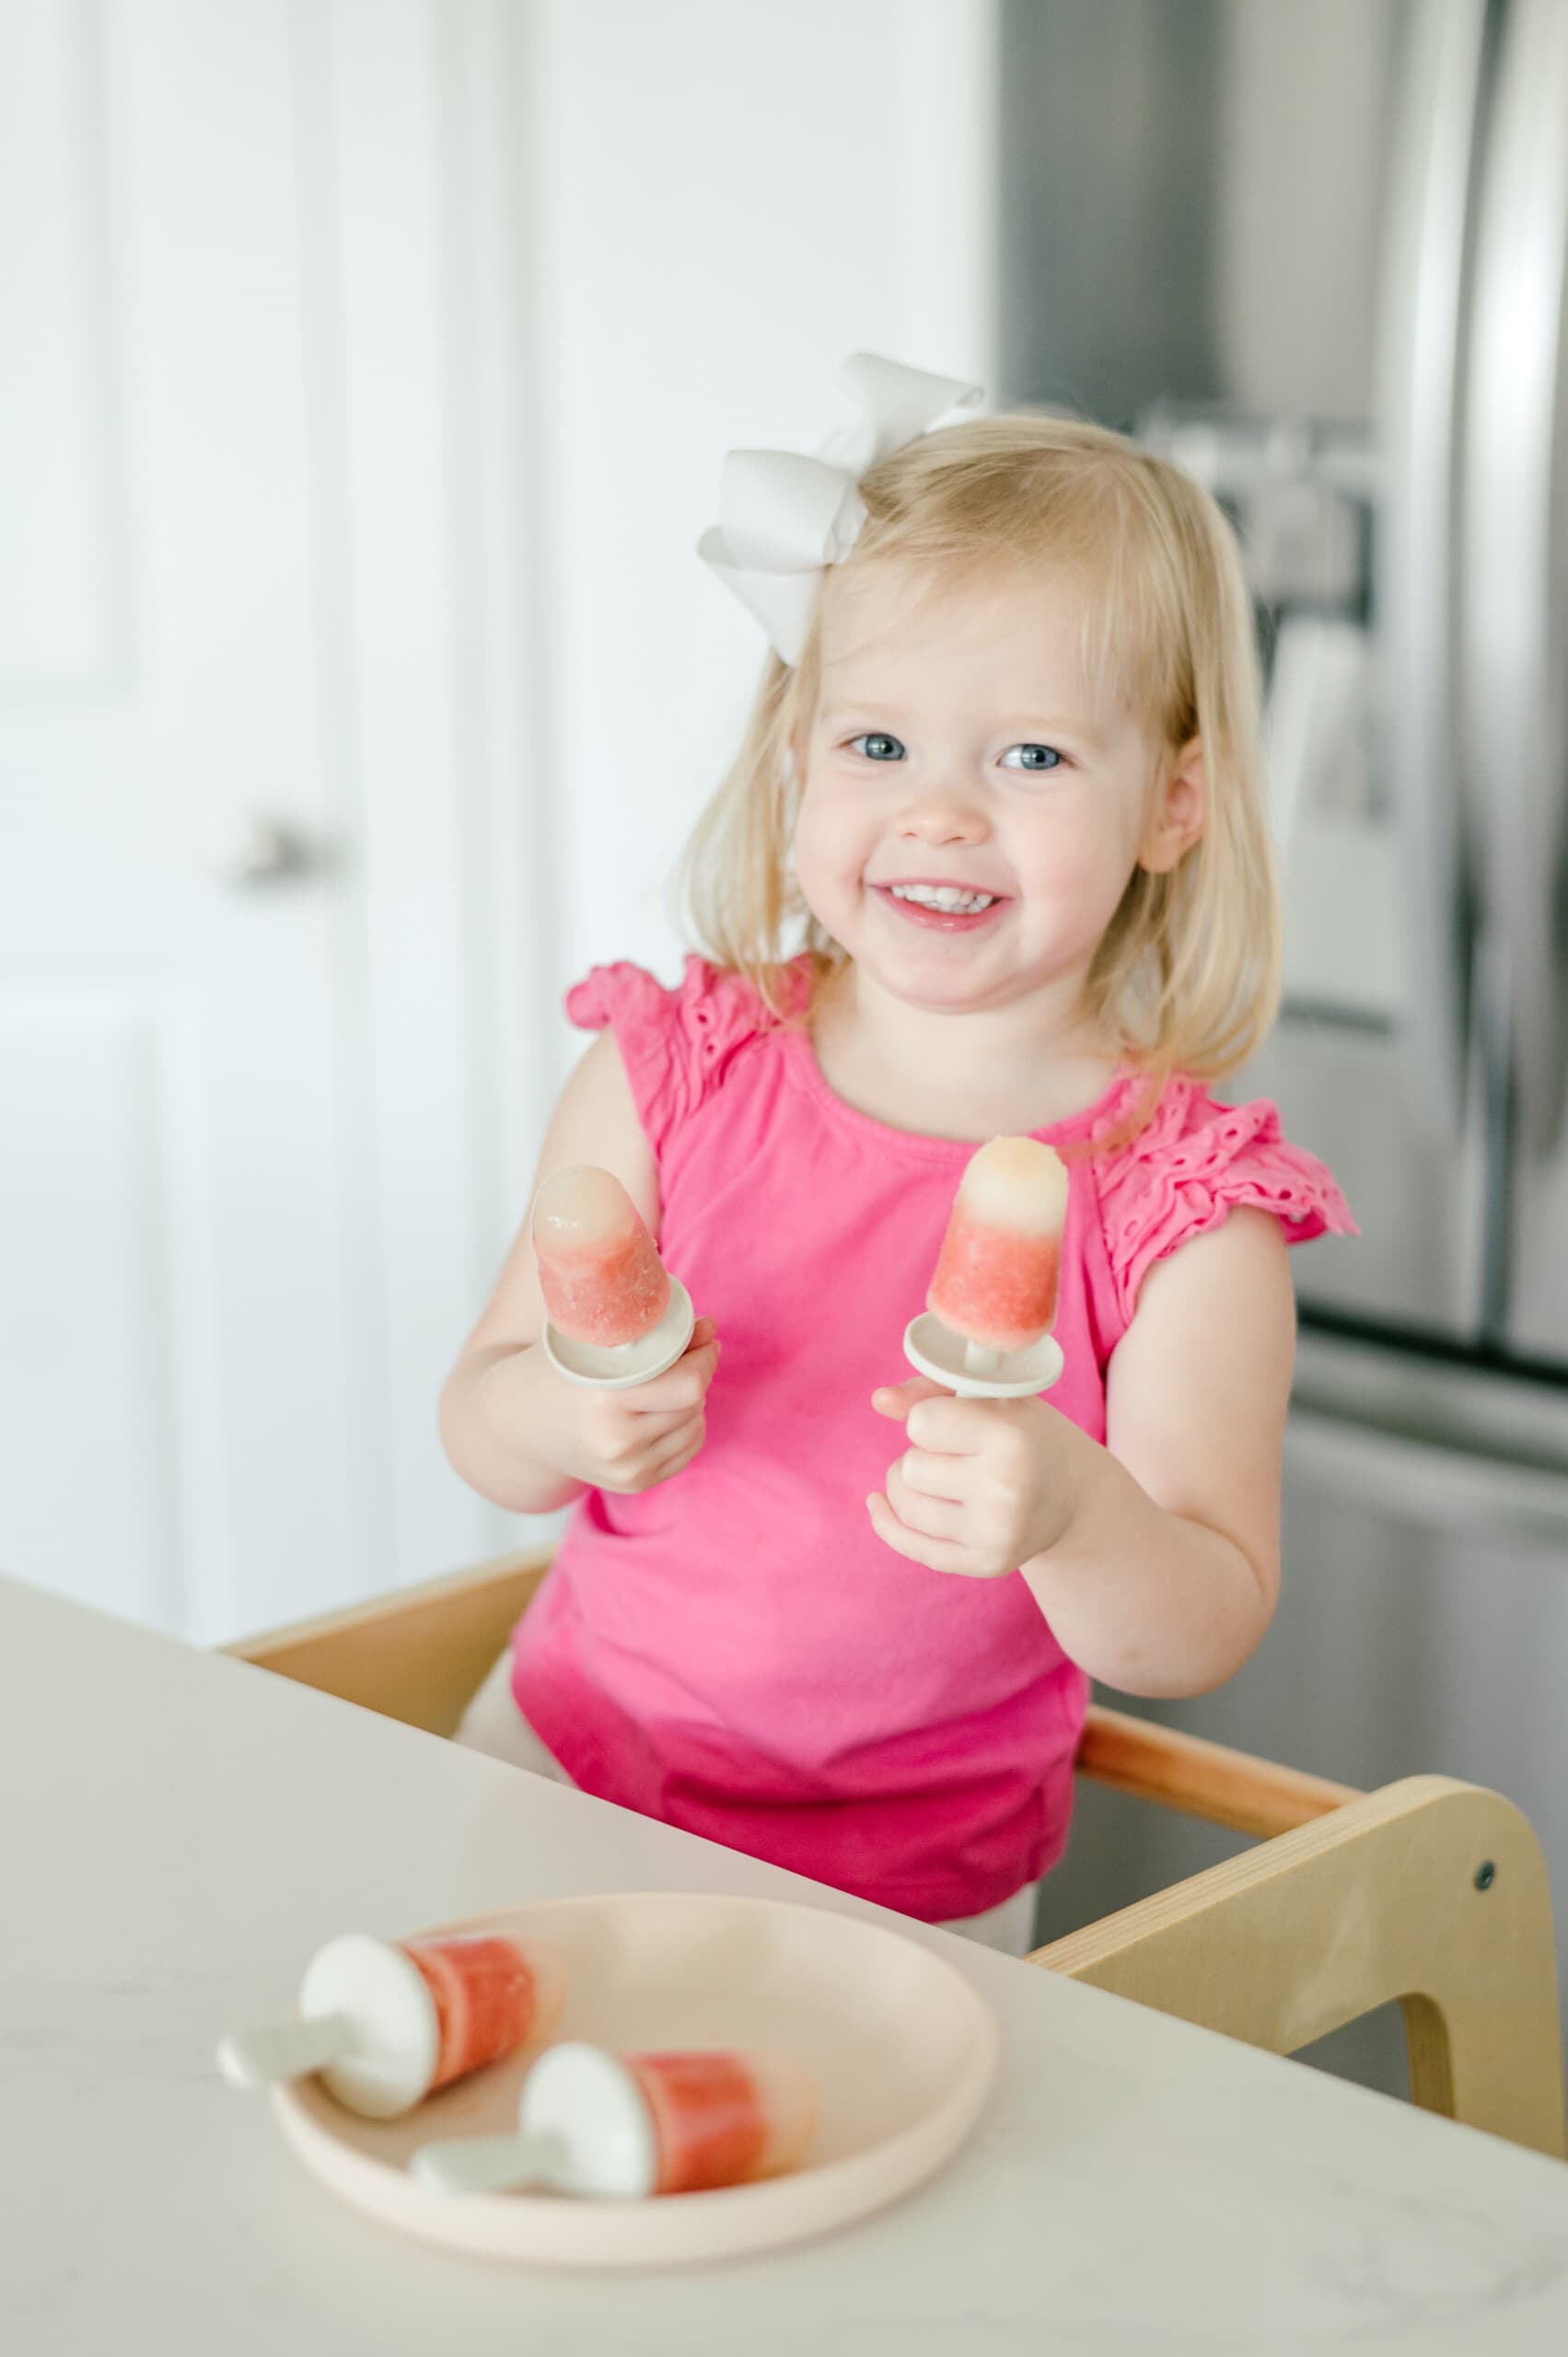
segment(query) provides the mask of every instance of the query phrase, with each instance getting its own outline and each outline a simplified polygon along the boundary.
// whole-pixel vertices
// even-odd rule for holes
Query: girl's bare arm
[[[1064,1650],[1098,1678],[1133,1694],[1177,1695],[1205,1690],[1234,1674],[1259,1643],[1275,1609],[1280,1573],[1280,1475],[1295,1351],[1295,1304],[1283,1237],[1272,1214],[1245,1209],[1150,1269],[1132,1320],[1108,1369],[1106,1450],[1076,1434],[1077,1511],[1064,1538],[1024,1570]]]
[[[467,1340],[441,1394],[440,1430],[448,1457],[459,1473],[482,1494],[516,1513],[552,1512],[591,1486],[632,1492],[669,1478],[694,1456],[703,1437],[703,1404],[717,1355],[712,1325],[701,1319],[684,1357],[662,1376],[626,1392],[597,1393],[559,1377],[538,1346],[545,1312],[526,1216],[506,1259],[493,1297]],[[656,1160],[641,1127],[619,1050],[608,1030],[594,1041],[566,1084],[541,1149],[533,1190],[557,1169],[577,1163],[594,1163],[619,1177],[652,1232],[657,1233],[660,1210]]]
[[[1107,1378],[1107,1445],[1102,1447],[1045,1400],[959,1400],[923,1378],[875,1393],[877,1411],[906,1424],[910,1446],[866,1504],[877,1533],[896,1550],[936,1570],[990,1578],[1018,1565],[1067,1655],[1097,1678],[1134,1694],[1176,1695],[1205,1690],[1232,1675],[1258,1644],[1272,1614],[1279,1581],[1280,1465],[1294,1355],[1294,1302],[1283,1237],[1272,1214],[1239,1209],[1219,1228],[1185,1245],[1146,1275],[1133,1320],[1111,1358]]]

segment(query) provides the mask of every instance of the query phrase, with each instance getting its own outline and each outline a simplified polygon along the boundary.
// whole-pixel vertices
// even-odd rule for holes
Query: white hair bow
[[[920,436],[951,411],[973,411],[982,400],[981,389],[864,352],[847,360],[839,380],[863,408],[863,418],[830,435],[816,456],[783,451],[732,450],[724,461],[719,521],[698,542],[698,554],[760,621],[785,664],[795,665],[804,646],[822,570],[848,557],[867,516],[857,489],[861,476],[880,460]]]

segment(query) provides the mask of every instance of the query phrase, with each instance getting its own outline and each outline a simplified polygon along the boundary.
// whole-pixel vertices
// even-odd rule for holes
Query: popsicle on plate
[[[411,2109],[430,2092],[550,2034],[566,1993],[564,1970],[551,1950],[485,1933],[395,1944],[351,1933],[326,1944],[310,1961],[301,1985],[296,2020],[230,2034],[218,2048],[219,2067],[234,2084],[248,2086],[319,2072],[334,2097],[363,2116],[389,2119]]]
[[[721,2187],[782,2173],[796,2165],[810,2140],[816,2119],[816,2094],[807,2075],[783,2059],[763,2053],[701,2052],[655,2053],[627,2058],[626,2063],[651,2117],[658,2156],[656,2192],[671,2193]]]
[[[555,1172],[541,1184],[533,1205],[532,1236],[545,1303],[552,1323],[567,1340],[601,1348],[623,1348],[641,1341],[659,1324],[670,1304],[670,1283],[650,1233],[621,1182],[609,1170],[580,1164]]]
[[[1054,1326],[1068,1184],[1066,1169],[1053,1148],[1032,1138],[1002,1136],[980,1147],[964,1170],[927,1296],[927,1306],[947,1327],[980,1350],[1006,1354],[1029,1348]]]
[[[546,2051],[523,2084],[517,2135],[428,2143],[413,2153],[410,2168],[424,2182],[445,2192],[494,2192],[530,2185],[577,2195],[632,2198],[715,2189],[784,2172],[802,2161],[816,2128],[818,2096],[809,2076],[781,2056],[725,2050],[617,2055],[591,2045],[565,2042]]]

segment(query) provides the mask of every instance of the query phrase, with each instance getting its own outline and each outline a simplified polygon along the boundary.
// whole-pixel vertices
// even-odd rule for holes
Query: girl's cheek
[[[1122,841],[1120,828],[1096,824],[1083,813],[1040,814],[1013,849],[1015,871],[1041,890],[1054,895],[1064,890],[1100,897],[1109,888],[1118,899],[1132,871],[1137,845]]]
[[[796,828],[793,848],[793,862],[796,882],[809,911],[821,922],[830,923],[837,904],[845,898],[852,881],[847,862],[841,856],[836,857],[821,840],[819,830],[803,823]]]
[[[810,878],[821,887],[851,881],[863,864],[867,851],[866,830],[852,809],[819,792],[804,802],[795,830],[794,861],[804,887]]]
[[[1014,870],[1022,882],[1026,898],[1036,895],[1050,901],[1066,898],[1080,900],[1094,885],[1098,870],[1103,865],[1069,834],[1063,833],[1031,844],[1027,855],[1015,858]]]

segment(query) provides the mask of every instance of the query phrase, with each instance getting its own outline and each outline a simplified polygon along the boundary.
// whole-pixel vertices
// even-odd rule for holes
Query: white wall
[[[533,746],[549,802],[559,887],[544,964],[558,989],[596,960],[630,956],[673,976],[679,943],[668,911],[669,872],[687,829],[726,763],[763,652],[761,633],[694,558],[694,540],[713,519],[723,453],[732,445],[810,447],[846,414],[834,380],[843,357],[868,347],[952,375],[987,375],[992,347],[990,88],[994,57],[992,0],[538,0],[517,61],[530,215],[531,448],[538,535],[531,549],[541,709]]]

